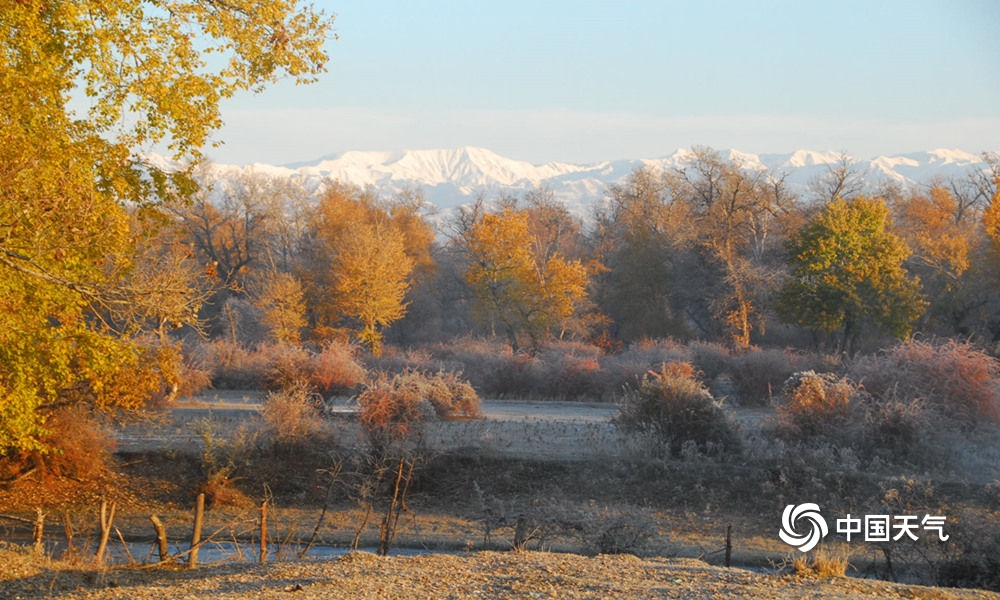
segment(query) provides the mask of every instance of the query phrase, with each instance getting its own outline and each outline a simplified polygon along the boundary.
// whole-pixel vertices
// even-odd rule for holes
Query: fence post
[[[725,550],[725,567],[731,567],[732,543],[732,524],[727,525],[726,531]]]
[[[267,560],[268,547],[267,549],[267,520],[268,502],[266,499],[262,501],[260,509],[260,550],[259,559],[261,563],[265,563]]]
[[[164,525],[157,515],[151,515],[150,520],[152,523],[156,534],[158,546],[158,553],[160,562],[165,562],[169,559],[168,552],[168,543],[166,530]]]
[[[36,507],[36,518],[34,522],[33,537],[33,551],[36,556],[42,556],[44,552],[43,540],[45,515],[40,507]]]
[[[201,541],[204,513],[205,497],[205,493],[200,493],[197,498],[196,505],[194,526],[193,530],[188,564],[189,568],[193,569],[197,567],[198,563],[198,559],[199,545]]]

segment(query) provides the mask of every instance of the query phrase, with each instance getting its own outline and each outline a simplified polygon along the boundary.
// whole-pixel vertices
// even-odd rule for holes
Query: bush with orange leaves
[[[784,384],[783,399],[776,407],[779,429],[787,437],[798,439],[807,439],[822,435],[829,435],[842,430],[848,425],[852,411],[858,403],[859,396],[862,392],[856,384],[846,378],[838,377],[830,373],[817,373],[811,370],[793,374]]]
[[[358,398],[360,421],[368,436],[369,441],[376,452],[383,452],[394,446],[407,446],[418,445],[423,433],[423,423],[429,419],[454,417],[477,418],[481,416],[479,397],[473,388],[453,374],[443,373],[431,375],[409,370],[393,376],[381,374],[374,378]]]

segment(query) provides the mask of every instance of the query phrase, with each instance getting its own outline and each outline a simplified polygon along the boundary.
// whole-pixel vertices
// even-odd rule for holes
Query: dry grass
[[[845,576],[850,565],[847,557],[843,555],[837,556],[827,551],[817,551],[811,554],[806,554],[793,559],[792,566],[794,573],[799,576],[820,579],[826,579]]]

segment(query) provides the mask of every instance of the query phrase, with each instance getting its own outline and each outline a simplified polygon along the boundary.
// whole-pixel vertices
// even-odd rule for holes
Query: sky
[[[589,163],[607,160],[661,157],[695,145],[757,153],[783,153],[800,149],[844,151],[861,159],[947,147],[975,152],[1000,150],[1000,0],[831,0],[562,1],[412,0],[316,0],[315,5],[336,16],[328,69],[314,85],[298,86],[284,80],[261,93],[238,96],[223,105],[222,147],[208,152],[215,162],[289,164],[352,151],[392,151],[482,146],[508,157],[538,164],[551,161]]]

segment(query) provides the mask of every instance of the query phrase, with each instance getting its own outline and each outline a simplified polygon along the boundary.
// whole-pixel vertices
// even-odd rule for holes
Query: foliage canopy
[[[61,407],[80,404],[102,410],[135,409],[169,377],[170,352],[137,343],[144,325],[189,322],[194,312],[189,302],[171,298],[187,296],[191,289],[168,278],[149,277],[136,246],[141,229],[156,225],[159,200],[193,191],[185,172],[169,175],[146,162],[140,151],[165,142],[177,159],[200,160],[200,149],[220,125],[219,101],[241,90],[256,90],[286,73],[305,83],[322,71],[326,56],[323,46],[330,22],[322,13],[291,0],[262,3],[247,0],[154,2],[138,0],[44,1],[27,0],[0,4],[0,95],[6,104],[0,118],[0,455],[46,452],[46,420]]]
[[[840,348],[851,353],[865,332],[883,331],[902,338],[910,331],[910,323],[923,311],[924,303],[919,294],[919,281],[909,277],[902,265],[911,252],[902,239],[889,230],[890,216],[888,206],[881,200],[860,197],[851,201],[838,199],[830,203],[790,240],[789,249],[792,277],[780,292],[778,309],[786,320],[830,333],[841,332]]]

